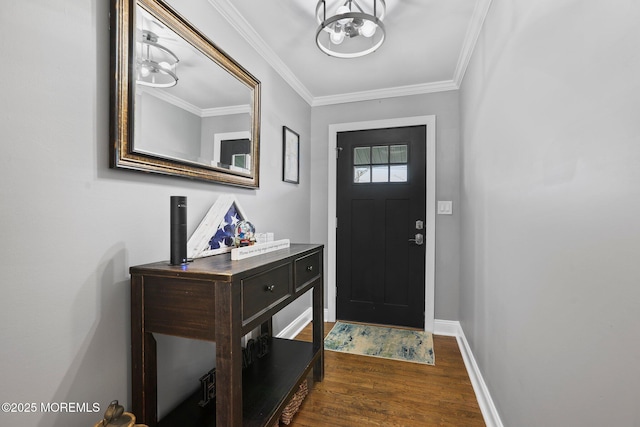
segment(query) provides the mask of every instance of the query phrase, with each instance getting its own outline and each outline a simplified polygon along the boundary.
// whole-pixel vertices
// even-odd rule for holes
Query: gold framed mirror
[[[111,28],[110,167],[148,172],[253,188],[259,187],[260,105],[260,82],[166,3],[160,0],[112,0]]]

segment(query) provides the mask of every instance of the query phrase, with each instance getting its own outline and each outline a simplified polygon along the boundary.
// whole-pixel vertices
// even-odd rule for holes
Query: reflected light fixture
[[[373,52],[381,46],[385,39],[385,30],[383,21],[386,11],[386,4],[384,0],[340,0],[327,6],[327,0],[320,0],[316,7],[316,16],[319,26],[316,32],[316,44],[323,52],[331,56],[342,58],[354,58],[366,55]],[[328,8],[335,9],[334,13],[328,15]],[[361,4],[370,6],[364,9]]]
[[[179,60],[176,55],[167,48],[158,43],[158,36],[154,33],[148,30],[140,30],[136,46],[136,79],[137,83],[146,86],[168,88],[176,85],[178,80],[176,72],[176,67]]]

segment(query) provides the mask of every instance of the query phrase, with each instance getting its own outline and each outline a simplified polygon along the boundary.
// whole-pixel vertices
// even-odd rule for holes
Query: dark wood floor
[[[325,377],[323,382],[316,383],[292,421],[289,427],[320,427],[401,426],[405,427],[420,426],[445,426],[466,427],[485,426],[478,404],[455,338],[434,335],[435,366],[325,351]],[[311,324],[298,335],[297,339],[311,341]],[[325,323],[325,335],[333,328],[333,323]]]

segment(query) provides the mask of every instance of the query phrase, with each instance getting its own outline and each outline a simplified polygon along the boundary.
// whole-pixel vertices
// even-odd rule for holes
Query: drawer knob
[[[274,292],[275,287],[276,286],[272,284],[272,285],[265,286],[265,291],[272,292]]]
[[[313,265],[308,265],[310,266],[307,266],[306,270],[310,272],[314,271],[313,270]]]

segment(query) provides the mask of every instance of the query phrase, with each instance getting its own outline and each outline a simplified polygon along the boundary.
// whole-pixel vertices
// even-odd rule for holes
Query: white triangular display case
[[[247,220],[246,215],[233,195],[229,194],[223,194],[216,201],[209,210],[190,238],[187,243],[187,254],[188,258],[200,258],[228,252],[234,248],[235,228],[238,221]]]

